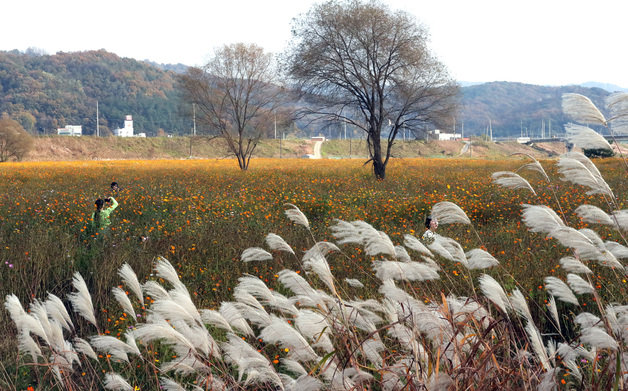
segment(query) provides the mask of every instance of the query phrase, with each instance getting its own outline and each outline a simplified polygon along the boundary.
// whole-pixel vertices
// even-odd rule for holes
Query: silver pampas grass
[[[519,175],[513,172],[507,171],[500,171],[492,174],[492,178],[494,182],[498,185],[506,188],[515,189],[522,189],[529,190],[532,194],[536,195],[536,191],[532,187],[528,181]]]
[[[108,390],[119,391],[132,391],[133,387],[121,376],[117,373],[107,372],[104,378],[103,387]]]
[[[428,265],[423,263],[413,262],[381,261],[376,261],[372,264],[378,278],[383,281],[390,279],[394,280],[411,281],[421,281],[434,280],[439,278],[438,272]]]
[[[586,194],[603,194],[613,198],[612,191],[595,166],[586,156],[576,152],[571,152],[560,156],[557,164],[559,173],[562,175],[562,180],[571,182],[591,189]]]
[[[575,93],[565,93],[562,97],[562,106],[563,112],[569,116],[574,120],[581,123],[607,126],[607,122],[604,116],[588,97]]]
[[[576,293],[581,295],[584,294],[594,294],[594,289],[592,285],[577,274],[571,273],[567,275],[567,280],[568,284],[572,290]]]
[[[557,214],[550,208],[544,205],[535,205],[523,204],[522,220],[531,232],[544,233],[548,233],[560,227],[564,226],[563,222]]]
[[[477,248],[471,250],[465,254],[468,263],[467,268],[472,270],[475,269],[484,269],[497,266],[500,262],[489,253],[481,249]]]
[[[290,203],[286,203],[285,205],[291,208],[284,210],[285,215],[294,223],[303,226],[309,230],[309,222],[307,218],[301,211],[298,207]]]
[[[545,286],[546,290],[561,301],[576,305],[579,305],[578,301],[568,285],[561,280],[555,277],[549,277],[544,278]]]
[[[114,297],[118,302],[122,308],[124,312],[131,316],[131,317],[135,322],[136,314],[132,304],[130,300],[125,291],[118,287],[112,288],[112,293]]]
[[[508,310],[511,306],[507,296],[501,285],[492,277],[486,274],[484,274],[478,279],[482,293],[492,302],[505,314],[507,314]]]
[[[584,204],[576,208],[574,212],[585,222],[591,224],[597,224],[612,225],[614,224],[611,218],[608,214],[598,207],[592,205]]]
[[[268,246],[272,250],[277,251],[281,251],[290,253],[295,256],[294,250],[290,246],[284,239],[274,233],[270,233],[266,236],[265,240]]]
[[[68,295],[68,298],[72,305],[75,312],[79,313],[84,318],[98,328],[94,312],[90,293],[84,280],[80,274],[77,271],[74,275],[72,282],[76,291]]]
[[[468,224],[470,225],[471,223],[465,212],[461,208],[455,204],[451,202],[443,201],[438,203],[433,206],[431,212],[431,216],[436,218],[440,224],[448,224],[455,223]]]
[[[570,123],[565,126],[567,140],[577,147],[584,149],[601,149],[612,150],[611,146],[605,138],[594,130],[584,126],[583,126]]]
[[[241,260],[244,262],[259,261],[267,261],[273,259],[272,254],[261,248],[257,247],[252,247],[244,250],[241,256]]]
[[[122,280],[127,286],[131,292],[133,292],[143,306],[144,306],[144,300],[140,283],[139,282],[135,273],[129,265],[126,263],[119,269],[118,274],[122,279]]]
[[[592,274],[591,270],[579,260],[573,257],[568,256],[560,259],[559,263],[563,269],[564,269],[568,272],[573,273]]]

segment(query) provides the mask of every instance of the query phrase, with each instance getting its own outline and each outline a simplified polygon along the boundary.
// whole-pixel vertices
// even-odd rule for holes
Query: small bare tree
[[[293,41],[287,55],[288,71],[302,92],[316,96],[315,102],[302,111],[303,115],[348,123],[366,132],[369,152],[375,176],[379,179],[385,179],[385,171],[396,137],[404,128],[411,131],[425,125],[438,126],[449,120],[456,109],[457,84],[451,80],[443,65],[430,54],[427,47],[427,33],[408,12],[394,11],[378,1],[364,2],[359,0],[331,1],[314,6],[306,15],[297,19],[293,27]],[[381,141],[382,133],[387,137],[388,144],[383,152]]]
[[[272,122],[267,121],[270,114],[279,104],[283,89],[277,85],[277,69],[273,56],[254,44],[238,43],[224,46],[216,50],[212,59],[202,68],[191,68],[179,78],[185,101],[196,104],[202,115],[202,120],[226,140],[229,149],[237,158],[239,167],[243,170],[247,170],[252,155],[260,139]]]
[[[28,134],[18,122],[9,118],[7,114],[3,114],[0,120],[0,162],[5,162],[12,159],[20,161],[32,148],[33,142],[32,137]]]

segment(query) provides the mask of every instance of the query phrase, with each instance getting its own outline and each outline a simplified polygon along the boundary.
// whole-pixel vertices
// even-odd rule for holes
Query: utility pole
[[[98,99],[96,102],[96,123],[97,127],[96,132],[97,137],[99,137],[100,136],[99,131],[99,112]]]
[[[276,111],[274,114],[274,137],[276,140],[277,136],[277,126],[276,115]]]

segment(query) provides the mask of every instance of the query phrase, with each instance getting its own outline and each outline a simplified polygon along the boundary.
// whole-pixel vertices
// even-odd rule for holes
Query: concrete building
[[[66,127],[64,128],[59,128],[57,129],[57,133],[58,135],[67,136],[81,136],[82,134],[82,126],[78,125],[79,126],[71,125],[66,125]]]
[[[113,130],[113,134],[116,136],[121,137],[134,137],[133,123],[132,116],[130,115],[126,115],[124,123],[124,127],[122,128],[117,129]]]

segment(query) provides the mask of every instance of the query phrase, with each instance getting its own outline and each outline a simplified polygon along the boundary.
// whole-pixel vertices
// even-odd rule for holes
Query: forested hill
[[[167,65],[138,61],[101,50],[50,55],[0,51],[0,114],[5,112],[22,124],[32,134],[49,134],[66,125],[83,125],[83,134],[93,134],[96,130],[96,102],[98,102],[101,134],[106,134],[111,130],[122,127],[125,115],[132,114],[136,133],[143,132],[150,136],[159,134],[160,128],[170,134],[188,134],[192,126],[192,116],[189,105],[181,104],[176,87],[176,73],[184,72],[186,68],[183,64]],[[602,89],[577,86],[550,87],[508,82],[492,82],[462,88],[461,109],[456,119],[456,131],[461,132],[464,123],[464,136],[482,134],[491,123],[494,137],[519,136],[522,132],[534,137],[540,136],[543,125],[546,135],[560,133],[564,131],[563,126],[568,120],[561,112],[561,95],[566,92],[576,92],[588,96],[601,110],[608,92]],[[307,130],[298,135],[308,136]]]
[[[22,124],[27,131],[36,134],[56,133],[56,128],[68,125],[83,125],[83,134],[93,134],[96,130],[96,112],[98,103],[100,132],[105,135],[112,130],[123,126],[125,115],[132,114],[135,131],[155,135],[160,128],[169,131],[191,127],[192,119],[180,115],[180,106],[175,87],[175,72],[160,70],[157,66],[123,57],[102,50],[84,52],[60,53],[54,55],[24,54],[16,51],[0,52],[0,113],[7,113]]]
[[[488,126],[492,127],[494,137],[505,137],[520,136],[522,132],[532,137],[540,137],[543,125],[545,129],[544,136],[549,136],[550,126],[552,134],[564,133],[564,124],[570,121],[563,113],[561,106],[562,94],[570,92],[578,93],[589,97],[602,112],[604,112],[604,100],[610,93],[604,89],[596,88],[589,88],[575,85],[571,86],[551,87],[509,82],[492,82],[462,88],[462,99],[461,116],[457,120],[457,132],[461,131],[464,120],[464,134],[482,134]]]

